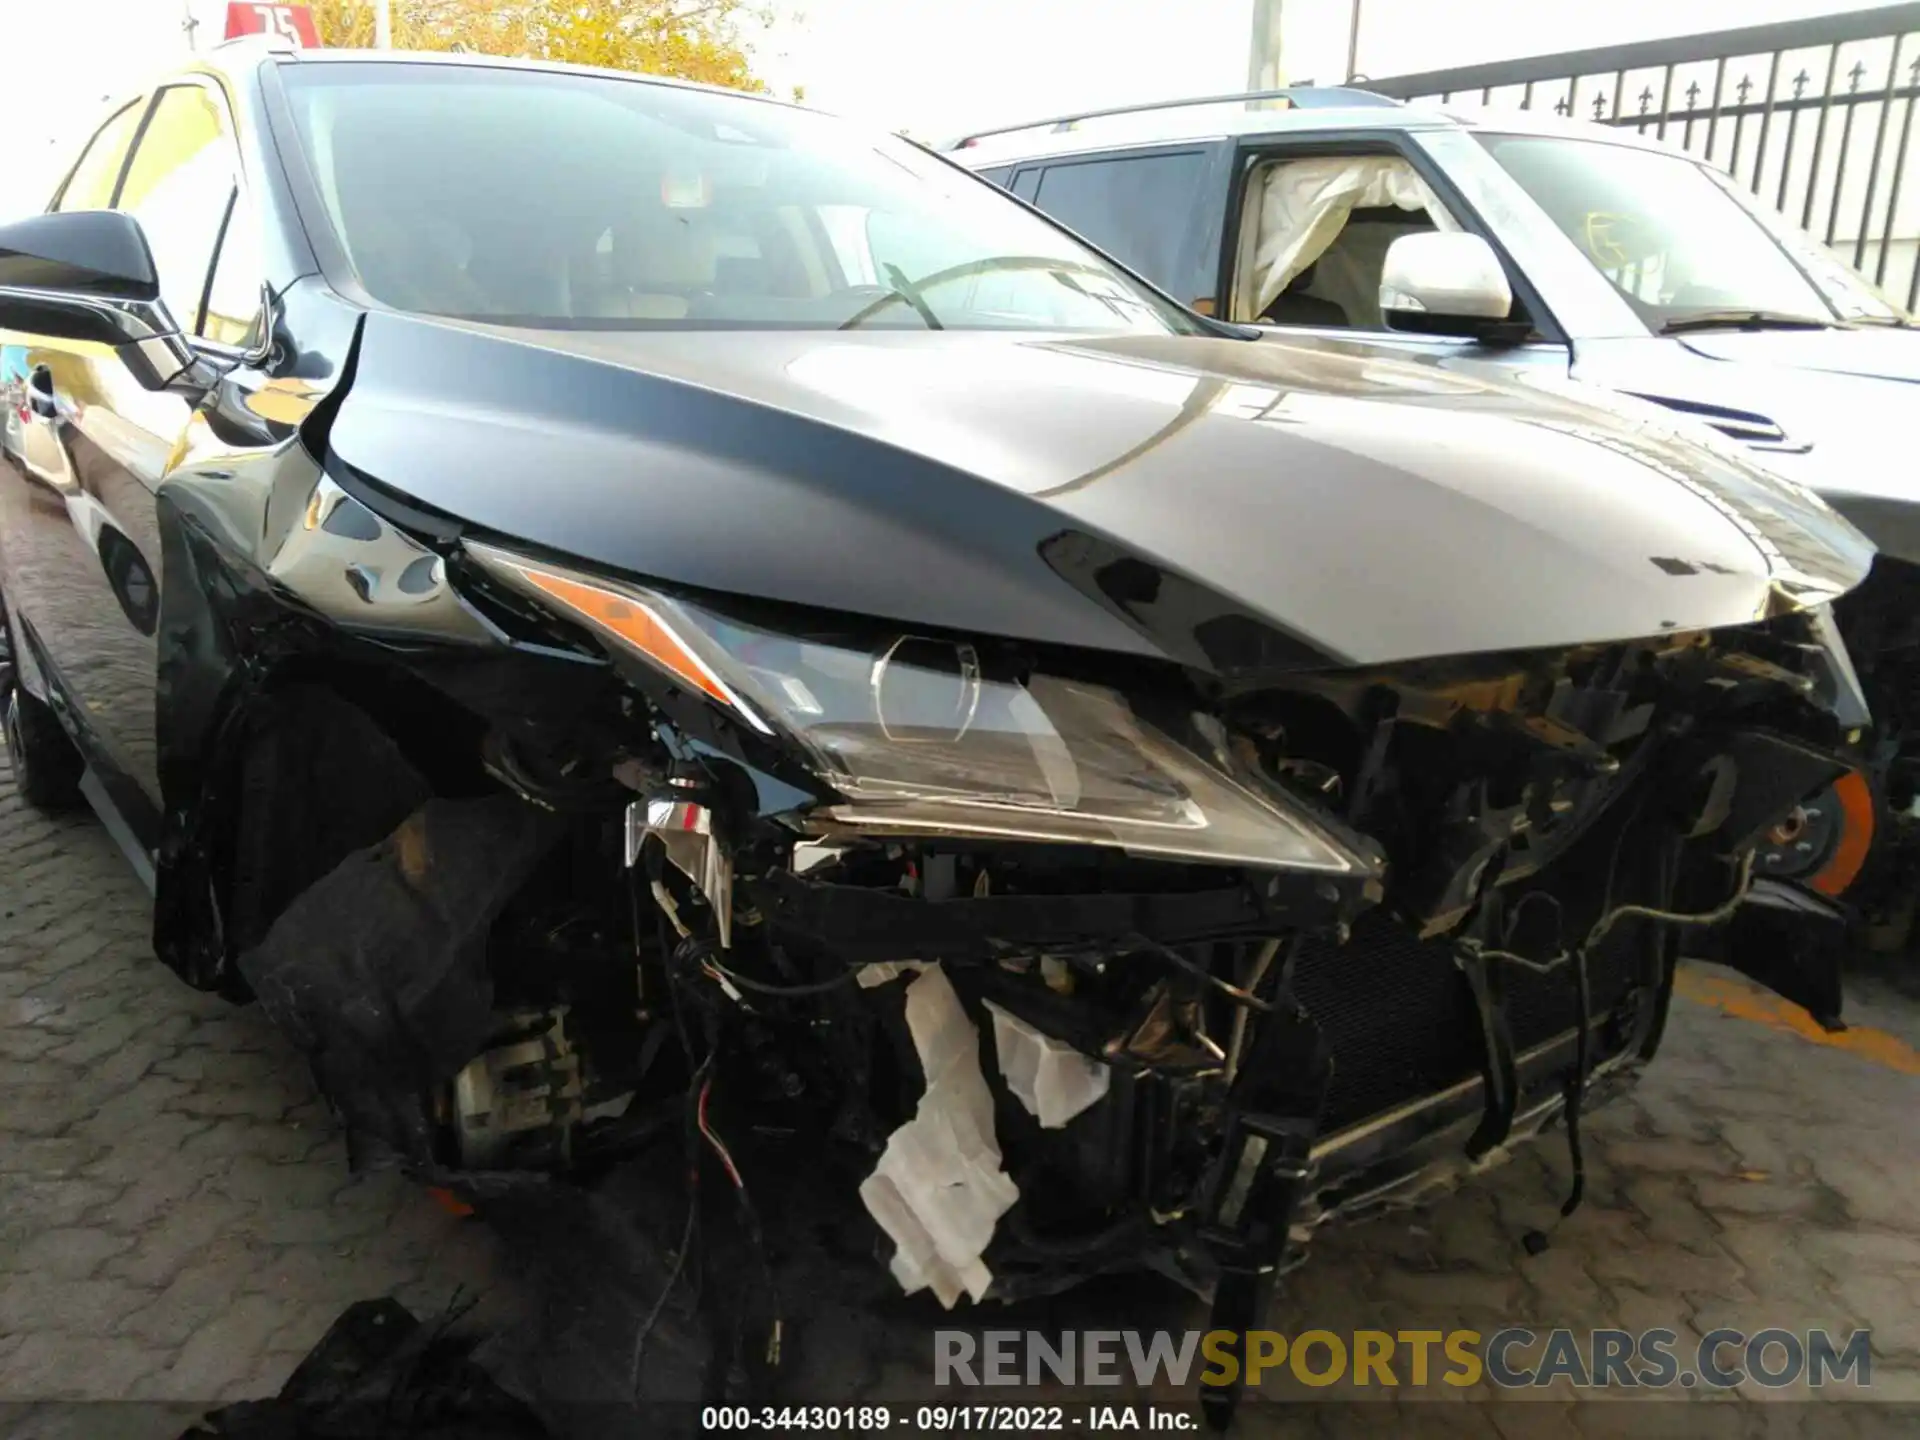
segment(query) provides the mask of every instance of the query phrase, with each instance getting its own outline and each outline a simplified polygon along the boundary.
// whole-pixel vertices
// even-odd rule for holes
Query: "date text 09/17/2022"
[[[1194,1432],[1204,1424],[1197,1408],[1174,1405],[1086,1404],[1078,1405],[941,1404],[908,1406],[876,1403],[853,1405],[713,1406],[702,1408],[699,1428],[709,1432],[762,1433],[781,1431],[843,1433],[896,1431],[927,1434],[1073,1432],[1096,1434],[1130,1432]]]

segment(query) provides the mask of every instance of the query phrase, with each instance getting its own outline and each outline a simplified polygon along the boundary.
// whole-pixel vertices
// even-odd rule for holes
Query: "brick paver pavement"
[[[393,1292],[423,1316],[445,1307],[457,1287],[483,1297],[496,1288],[490,1231],[455,1218],[393,1174],[351,1178],[343,1146],[298,1057],[259,1013],[189,989],[150,954],[146,894],[90,813],[50,821],[23,806],[0,748],[0,1401],[139,1398],[195,1401],[272,1392],[349,1301]]]
[[[514,1288],[488,1227],[448,1216],[423,1193],[392,1177],[349,1178],[341,1145],[298,1060],[258,1013],[188,991],[148,953],[145,896],[90,816],[51,822],[22,807],[0,751],[0,1402],[126,1399],[204,1402],[273,1392],[347,1301],[393,1292],[423,1316],[445,1307],[457,1289],[480,1298],[479,1321],[514,1310]],[[1518,1236],[1551,1220],[1565,1184],[1564,1143],[1554,1136],[1425,1209],[1322,1235],[1273,1317],[1278,1329],[1498,1329],[1501,1325],[1671,1327],[1686,1341],[1717,1326],[1873,1328],[1875,1396],[1920,1402],[1920,1165],[1910,1044],[1920,1040],[1920,1005],[1884,983],[1860,986],[1852,1017],[1889,1032],[1875,1054],[1823,1045],[1701,1002],[1705,972],[1692,972],[1663,1053],[1632,1100],[1591,1116],[1589,1200],[1540,1256],[1526,1256]],[[854,1363],[834,1344],[799,1345],[802,1363],[865,1393],[897,1397],[924,1386],[937,1310],[898,1303]],[[1183,1306],[1150,1289],[1126,1324],[1188,1323]],[[67,1428],[14,1405],[16,1433],[88,1433],[100,1412]],[[1487,1410],[1504,1434],[1538,1433],[1512,1403]],[[948,1321],[984,1329],[1006,1312],[985,1311]],[[1110,1307],[1083,1323],[1120,1324]]]

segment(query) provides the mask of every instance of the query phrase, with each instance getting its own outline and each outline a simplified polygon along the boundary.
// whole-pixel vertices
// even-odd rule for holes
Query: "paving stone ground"
[[[258,1013],[190,992],[149,954],[145,895],[89,815],[52,822],[24,808],[0,750],[0,1402],[20,1435],[58,1401],[177,1401],[190,1413],[213,1401],[272,1394],[348,1301],[394,1293],[421,1316],[442,1312],[458,1294],[478,1301],[477,1322],[514,1313],[517,1297],[493,1233],[393,1177],[350,1178],[342,1145],[297,1058]],[[1885,1033],[1882,1044],[1833,1047],[1763,1022],[1764,1002],[1706,972],[1689,972],[1665,1048],[1634,1097],[1590,1117],[1588,1203],[1533,1257],[1518,1242],[1525,1229],[1549,1226],[1565,1186],[1564,1142],[1552,1137],[1427,1208],[1322,1235],[1272,1317],[1280,1330],[1671,1327],[1685,1346],[1714,1327],[1873,1330],[1873,1396],[1920,1404],[1920,1164],[1911,1048],[1920,1038],[1917,987],[1870,978],[1855,986],[1851,1018]],[[924,1393],[937,1309],[901,1300],[876,1321],[887,1337],[861,1366],[867,1394]],[[1106,1288],[1076,1306],[1105,1325],[1191,1323],[1193,1316],[1162,1290]],[[1474,1412],[1508,1436],[1539,1433],[1506,1401]],[[107,1433],[103,1408],[58,1433]],[[975,1330],[995,1323],[986,1313],[960,1319]],[[1485,1384],[1449,1397],[1485,1398]]]

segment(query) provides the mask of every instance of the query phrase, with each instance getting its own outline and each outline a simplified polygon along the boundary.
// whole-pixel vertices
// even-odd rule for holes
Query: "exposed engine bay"
[[[1410,1196],[1559,1118],[1580,1200],[1579,1113],[1657,1049],[1681,935],[1716,927],[1753,895],[1757,844],[1846,769],[1842,671],[1818,610],[1716,632],[1369,669],[1207,677],[922,634],[865,635],[830,617],[692,602],[468,542],[435,573],[494,634],[485,659],[312,629],[279,612],[257,630],[256,682],[226,714],[204,809],[168,858],[157,929],[168,960],[199,984],[255,998],[304,1051],[349,1131],[355,1164],[392,1163],[473,1196],[529,1170],[587,1179],[614,1159],[683,1146],[685,1170],[734,1195],[751,1242],[787,1180],[761,1156],[786,1144],[869,1216],[899,1286],[953,1304],[1047,1294],[1100,1271],[1149,1265],[1212,1297],[1218,1324],[1242,1331],[1317,1222]],[[1837,1012],[1820,979],[1767,977],[1812,1009]],[[334,489],[315,500],[317,529],[354,500]],[[777,1352],[778,1299],[761,1319]]]
[[[1832,801],[1890,774],[1835,611],[1874,564],[1869,539],[1821,498],[1650,407],[1339,340],[1258,334],[1172,305],[985,183],[884,138],[811,139],[816,118],[675,87],[616,86],[611,76],[393,64],[390,81],[265,53],[230,57],[262,281],[246,349],[192,344],[132,211],[54,210],[0,234],[0,323],[44,354],[33,473],[0,484],[8,752],[29,804],[87,799],[154,894],[154,949],[187,982],[259,1006],[306,1056],[360,1167],[391,1166],[549,1235],[590,1214],[593,1255],[647,1255],[669,1273],[632,1339],[632,1394],[664,1306],[687,1294],[744,1370],[777,1366],[788,1312],[778,1250],[824,1198],[838,1237],[833,1268],[946,1307],[1050,1295],[1106,1271],[1150,1267],[1209,1300],[1215,1328],[1245,1335],[1320,1223],[1412,1199],[1556,1123],[1566,1138],[1568,1214],[1584,1192],[1580,1117],[1658,1050],[1679,952],[1715,954],[1837,1025],[1837,960],[1770,922],[1830,904],[1855,831],[1821,852]],[[505,207],[461,155],[519,129],[432,119],[513,82],[577,88],[578,144],[540,139],[548,202]],[[674,236],[757,215],[817,263],[728,262],[728,282],[634,272]],[[937,269],[836,259],[858,213],[914,222]],[[493,240],[478,271],[387,219],[402,188]],[[608,1210],[673,1227],[637,1246],[597,1228]]]
[[[205,450],[159,489],[157,953],[191,984],[257,1002],[310,1060],[360,1166],[394,1164],[483,1208],[555,1184],[600,1197],[640,1167],[676,1201],[667,1292],[723,1247],[734,1352],[775,1365],[786,1316],[774,1255],[802,1192],[848,1221],[844,1265],[945,1306],[1048,1296],[1103,1272],[1151,1268],[1209,1299],[1216,1328],[1245,1333],[1321,1223],[1416,1199],[1554,1124],[1567,1139],[1569,1212],[1582,1198],[1581,1111],[1626,1084],[1659,1046],[1679,950],[1712,954],[1727,921],[1804,893],[1757,863],[1766,837],[1855,767],[1868,715],[1829,604],[1861,579],[1869,551],[1840,518],[1740,461],[1515,395],[1395,410],[1452,438],[1357,463],[1323,505],[1267,489],[1267,465],[1017,473],[988,482],[882,467],[908,452],[864,444],[841,465],[800,397],[709,416],[687,433],[766,447],[673,483],[665,451],[614,443],[619,406],[553,440],[592,389],[559,384],[556,351],[504,345],[475,331],[380,321],[303,423],[270,446]],[[1371,445],[1379,414],[1341,399],[1279,426],[1199,403],[1177,411],[1182,442]],[[1836,1024],[1841,1000],[1832,956],[1744,941],[1726,959]],[[1446,521],[1455,555],[1354,499],[1362,481]],[[451,392],[483,382],[525,406],[523,378],[545,407],[476,426]],[[1081,381],[1142,358],[1061,345],[1028,356]],[[823,540],[903,551],[838,583]],[[1326,552],[1389,568],[1377,582],[1321,569]],[[652,363],[686,362],[683,337],[639,335]],[[549,464],[579,478],[561,506],[539,503]],[[1221,341],[1221,366],[1286,362]],[[655,385],[639,370],[598,367],[595,383]],[[1565,449],[1560,470],[1526,456],[1521,441]],[[518,468],[487,447],[530,446]],[[816,500],[858,487],[824,519]],[[721,402],[676,386],[676,406]]]

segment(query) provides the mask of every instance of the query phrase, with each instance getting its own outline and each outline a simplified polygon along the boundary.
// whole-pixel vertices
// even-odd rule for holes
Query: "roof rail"
[[[951,150],[966,148],[985,138],[1044,128],[1064,131],[1081,121],[1157,111],[1266,100],[1288,100],[1293,108],[1320,108],[1336,106],[1398,106],[1401,101],[1366,90],[1344,86],[1322,87],[1302,85],[1284,88],[1231,93],[1176,100],[1139,103],[1082,112],[972,132],[940,148]]]

